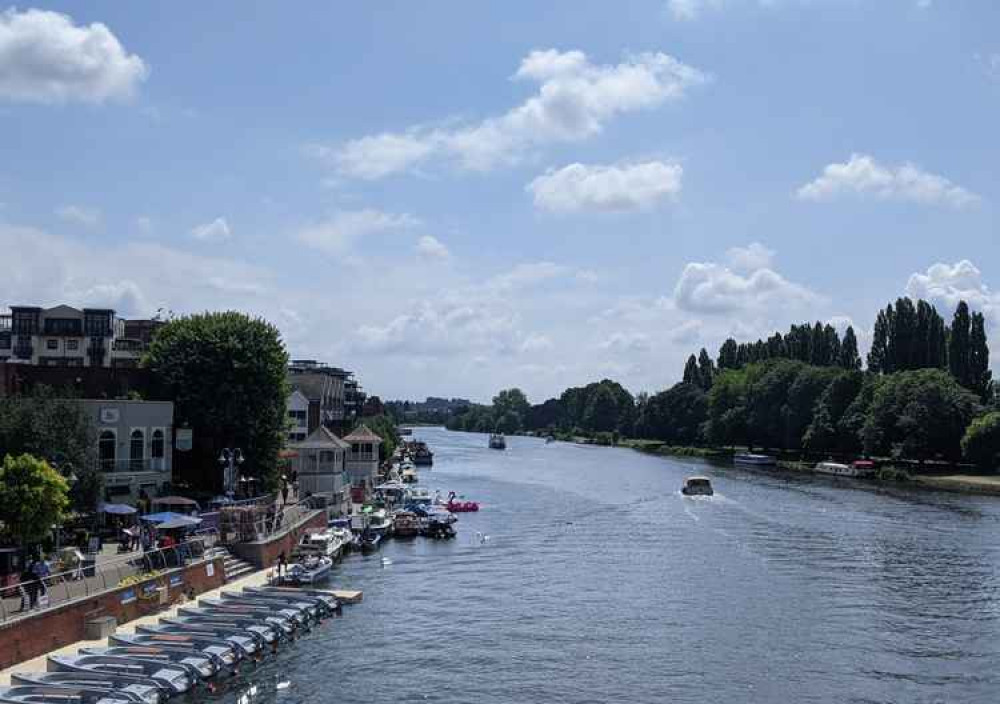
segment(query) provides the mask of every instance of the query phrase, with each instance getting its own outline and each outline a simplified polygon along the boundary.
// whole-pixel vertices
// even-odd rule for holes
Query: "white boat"
[[[874,472],[874,466],[870,463],[860,462],[850,465],[828,461],[816,464],[815,469],[816,472],[829,475],[856,478],[869,478]]]
[[[13,673],[10,679],[12,685],[55,687],[62,689],[74,687],[106,691],[110,697],[111,692],[127,697],[137,704],[160,704],[168,698],[168,693],[155,682],[147,678],[91,672],[34,672],[30,673]]]
[[[47,668],[49,672],[105,673],[110,676],[121,675],[140,679],[147,682],[151,681],[171,694],[182,694],[190,690],[195,681],[187,669],[179,665],[158,660],[146,660],[141,658],[95,655],[50,655],[47,660]]]
[[[495,433],[490,435],[489,442],[489,449],[506,450],[506,440],[503,434]]]
[[[304,557],[301,561],[289,565],[285,573],[279,580],[279,584],[307,585],[319,582],[327,578],[332,570],[333,562],[329,557],[321,556]]]
[[[681,491],[685,496],[714,496],[714,491],[711,482],[707,477],[699,476],[687,477]]]
[[[304,535],[298,546],[298,551],[307,554],[316,554],[327,557],[333,560],[338,558],[343,551],[348,538],[344,535],[345,531],[335,528],[328,528],[324,531]]]
[[[428,489],[420,487],[412,487],[407,489],[404,499],[404,505],[420,505],[429,506],[434,502],[434,498]]]
[[[733,456],[734,462],[738,464],[758,466],[776,466],[776,460],[774,457],[766,455],[749,453],[740,453]]]
[[[33,685],[14,685],[0,687],[0,702],[13,704],[24,703],[44,704],[48,702],[66,702],[72,704],[135,704],[136,698],[129,693],[82,687],[60,687]]]

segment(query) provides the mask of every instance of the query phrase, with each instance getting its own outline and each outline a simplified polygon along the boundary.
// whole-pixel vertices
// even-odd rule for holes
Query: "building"
[[[141,356],[146,350],[156,328],[163,323],[153,320],[126,320],[119,318],[113,309],[79,308],[61,305],[50,308],[27,306],[11,306],[9,315],[0,315],[0,361],[37,366],[72,367],[113,367],[126,368],[137,367]]]
[[[364,395],[357,381],[351,372],[313,360],[293,360],[288,367],[288,382],[292,390],[300,392],[308,401],[306,430],[309,435],[322,426],[337,432],[343,432],[359,416],[364,404]],[[289,414],[302,410],[288,406]],[[290,396],[289,405],[293,401]]]
[[[106,501],[134,504],[143,490],[151,498],[160,495],[172,483],[173,463],[173,423],[174,403],[166,401],[95,400],[83,400],[82,403],[92,417],[97,433],[97,465],[103,476]]]
[[[329,517],[339,517],[347,514],[348,488],[346,474],[346,455],[351,446],[324,427],[320,427],[303,440],[289,445],[289,449],[296,454],[292,461],[292,469],[297,473],[299,496],[312,496],[325,502]]]
[[[377,481],[380,462],[379,449],[382,439],[363,424],[342,440],[350,446],[346,459],[346,471],[355,497],[361,496],[366,498],[374,487]]]
[[[304,395],[300,389],[293,389],[287,401],[288,424],[287,443],[291,444],[304,441],[309,435],[319,427],[318,418],[318,403],[315,409],[312,409],[309,399]],[[316,410],[316,423],[311,423],[310,416],[310,410]]]

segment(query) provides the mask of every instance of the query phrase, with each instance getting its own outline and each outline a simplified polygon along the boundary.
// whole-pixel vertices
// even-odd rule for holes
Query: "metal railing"
[[[52,574],[41,579],[30,580],[0,588],[0,624],[16,620],[125,586],[122,582],[130,577],[149,575],[151,579],[163,571],[174,569],[209,558],[218,540],[218,531],[201,531],[194,537],[175,546],[144,551],[140,549],[119,557],[80,563],[72,569]]]

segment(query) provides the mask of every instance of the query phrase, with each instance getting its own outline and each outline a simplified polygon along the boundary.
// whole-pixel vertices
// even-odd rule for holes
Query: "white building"
[[[346,456],[350,446],[325,427],[321,426],[301,441],[289,444],[289,449],[295,452],[292,467],[297,474],[300,496],[311,495],[325,500],[330,517],[338,517],[346,514],[348,495],[345,478]]]
[[[289,423],[287,438],[288,443],[296,443],[304,441],[309,434],[309,413],[310,403],[308,398],[299,390],[295,388],[289,396],[286,404]]]
[[[363,424],[342,440],[350,446],[346,461],[346,467],[351,486],[356,489],[364,490],[366,497],[376,484],[380,462],[379,455],[379,447],[383,440]]]

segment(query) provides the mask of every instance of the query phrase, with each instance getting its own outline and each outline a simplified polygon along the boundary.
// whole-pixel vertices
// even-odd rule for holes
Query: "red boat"
[[[454,490],[449,495],[447,504],[445,506],[449,512],[456,513],[471,512],[475,512],[479,511],[479,506],[478,502],[470,501],[461,501],[457,499]]]

